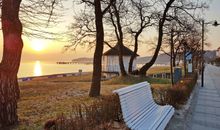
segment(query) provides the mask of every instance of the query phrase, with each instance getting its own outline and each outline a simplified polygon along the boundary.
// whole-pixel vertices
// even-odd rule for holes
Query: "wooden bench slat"
[[[121,102],[121,104],[124,110],[127,110],[125,111],[130,112],[130,116],[131,115],[134,113],[136,113],[143,109],[143,107],[147,108],[148,106],[149,105],[153,103],[154,104],[155,104],[152,100],[150,101],[145,100],[147,99],[144,99],[140,100],[132,100],[131,102],[127,103],[126,100],[123,102]],[[133,102],[135,103],[130,103]]]
[[[166,117],[165,119],[164,117],[163,123],[160,124],[157,128],[157,130],[160,130],[165,129],[166,126],[174,114],[175,111],[174,108],[171,108],[170,112],[169,113]]]
[[[141,84],[142,86],[138,86],[138,88],[136,89],[130,89],[128,90],[127,88],[126,92],[120,91],[120,93],[115,92],[121,97],[123,97],[129,95],[133,95],[133,94],[143,90],[144,91],[149,92],[151,92],[151,90],[149,91],[150,87],[149,83],[147,86],[149,86],[149,88],[145,86],[147,85],[143,86],[144,85],[142,84]],[[130,91],[129,92],[129,90],[130,90]],[[150,95],[149,94],[149,96],[150,96]]]
[[[120,98],[120,103],[123,103],[121,104],[126,103],[129,101],[129,103],[137,103],[144,104],[142,103],[152,102],[153,101],[150,97],[146,96],[145,95],[144,91],[143,93],[139,93],[138,95],[126,97],[127,98]],[[137,97],[140,96],[142,97]]]
[[[158,129],[160,125],[163,125],[164,123],[164,121],[169,121],[170,119],[174,113],[174,108],[173,108],[169,106],[165,106],[166,108],[165,109],[167,110],[166,115],[164,112],[163,116],[162,114],[160,118],[157,118],[157,122],[156,120],[155,122],[151,129]],[[165,128],[165,126],[162,127]],[[169,116],[170,118],[168,118]]]
[[[125,94],[129,92],[134,91],[143,87],[147,84],[150,84],[147,82],[143,82],[141,83],[140,83],[126,87],[127,88],[123,88],[116,90],[114,90],[113,93],[117,93],[118,95]]]
[[[149,116],[151,113],[152,115],[152,113],[155,109],[157,106],[156,105],[152,105],[151,108],[147,109],[149,110],[143,111],[145,112],[140,115],[141,116],[136,116],[138,117],[127,123],[132,127],[130,128],[137,126],[141,124],[143,120]]]
[[[147,108],[149,106],[147,105],[156,104],[153,102],[149,102],[141,104],[141,102],[133,105],[132,105],[125,103],[120,103],[123,104],[123,109],[130,112],[132,111],[135,112],[143,108],[143,107]],[[141,105],[139,106],[137,108],[137,105]]]
[[[121,95],[120,98],[120,100],[121,98],[123,102],[123,99],[126,99],[130,97],[136,97],[134,96],[140,97],[139,94],[145,94],[143,95],[147,97],[150,99],[148,100],[153,99],[152,96],[151,92],[150,92],[145,89],[141,89],[141,91],[134,93],[130,93],[125,95]],[[146,95],[146,93],[147,93],[147,94]]]
[[[143,116],[142,114],[146,113],[146,112],[151,110],[152,108],[156,106],[154,103],[149,104],[148,106],[146,105],[144,105],[148,107],[144,107],[138,111],[132,112],[132,114],[129,113],[129,114],[127,114],[126,118],[128,122],[132,122],[137,118]],[[129,111],[125,111],[125,114],[127,112],[128,113]]]
[[[150,85],[148,82],[144,82],[140,83],[123,88],[116,90],[112,91],[118,94],[119,96],[122,112],[123,117],[125,122],[127,126],[133,130],[162,130],[164,129],[174,113],[174,109],[173,107],[168,105],[164,106],[161,106],[155,103],[154,99],[153,99],[151,90]]]
[[[169,110],[165,109],[162,108],[164,107],[160,107],[154,111],[149,115],[151,116],[149,116],[143,120],[142,121],[142,125],[141,123],[138,127],[137,125],[136,127],[144,129],[145,127],[145,129],[148,128],[151,130],[153,129],[153,126],[156,125],[154,124],[158,122],[160,124],[159,119],[163,117],[163,115],[167,115],[165,114],[169,112]]]

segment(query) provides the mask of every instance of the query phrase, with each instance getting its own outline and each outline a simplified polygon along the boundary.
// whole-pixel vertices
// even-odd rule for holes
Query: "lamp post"
[[[202,66],[200,67],[202,67],[201,80],[201,87],[205,86],[204,85],[204,20],[202,20],[202,60],[201,58],[202,62]]]
[[[205,23],[205,22],[206,21],[202,20],[202,66],[201,81],[201,87],[205,86],[204,85],[204,30],[205,24],[207,24],[205,25],[211,24],[216,27],[216,26],[220,25],[217,21]]]

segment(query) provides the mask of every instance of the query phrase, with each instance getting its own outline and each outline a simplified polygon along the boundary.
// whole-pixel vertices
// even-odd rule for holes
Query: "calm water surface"
[[[78,72],[80,68],[84,72],[91,72],[93,67],[92,68],[92,64],[62,64],[50,63],[38,61],[33,61],[35,62],[21,63],[20,68],[18,74],[18,76],[19,78],[24,77],[35,76],[39,76],[53,74],[69,73]]]
[[[37,61],[33,61],[35,62],[22,62],[19,69],[18,76],[19,78],[23,77],[38,76],[54,74],[69,73],[71,73],[78,72],[80,68],[83,72],[92,72],[93,68],[93,65],[91,64],[59,64],[47,62]],[[138,69],[139,68],[143,66],[143,64],[137,64]],[[153,65],[156,66],[161,66],[161,65]]]

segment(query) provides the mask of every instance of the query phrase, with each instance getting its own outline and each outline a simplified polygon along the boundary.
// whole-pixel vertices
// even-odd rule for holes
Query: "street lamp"
[[[201,87],[205,86],[204,85],[204,29],[205,23],[206,25],[211,24],[216,27],[219,25],[220,25],[216,20],[214,22],[210,22],[206,23],[204,22],[206,21],[202,20],[202,66],[201,81]]]
[[[215,27],[219,25],[220,25],[216,20],[215,20],[213,24],[214,27],[215,25]]]

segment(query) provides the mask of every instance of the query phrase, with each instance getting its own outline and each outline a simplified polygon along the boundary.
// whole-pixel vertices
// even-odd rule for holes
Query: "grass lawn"
[[[48,79],[44,79],[40,80],[23,82],[19,83],[21,92],[21,98],[18,103],[18,112],[20,123],[15,129],[24,130],[39,130],[43,129],[43,125],[47,120],[52,119],[62,114],[69,114],[72,110],[72,105],[78,102],[84,102],[89,103],[97,98],[92,98],[88,97],[88,93],[90,88],[91,80],[91,75],[86,75],[82,76],[78,76],[58,78]],[[124,78],[119,77],[103,82],[102,81],[101,95],[108,95],[112,93],[112,91],[118,88],[124,87],[128,85],[144,81],[149,81],[153,87],[165,87],[169,86],[169,80],[146,78],[132,77]]]
[[[151,68],[150,68],[148,72],[147,73],[147,74],[151,74],[162,73],[170,73],[170,67],[168,66],[155,66]]]

